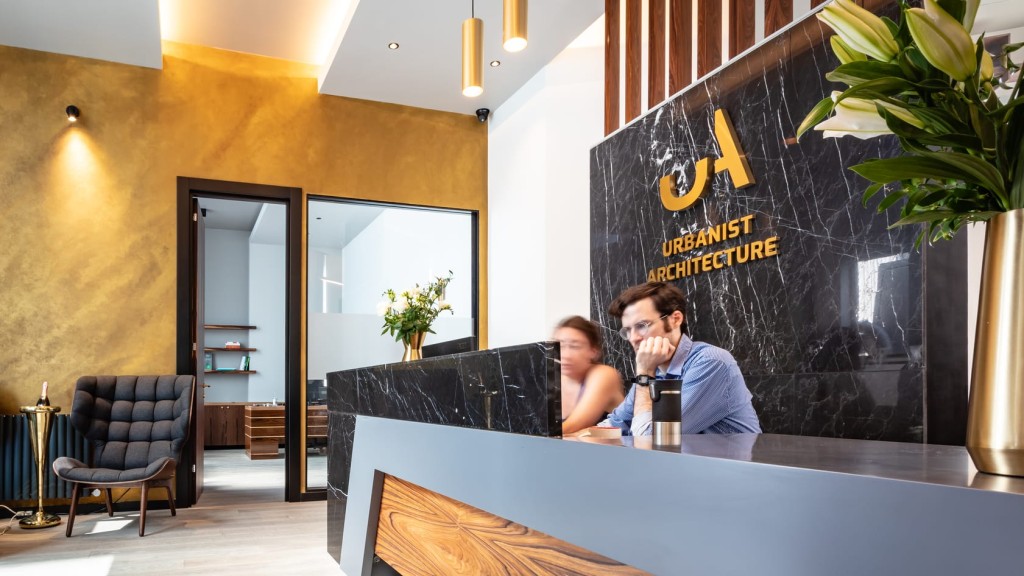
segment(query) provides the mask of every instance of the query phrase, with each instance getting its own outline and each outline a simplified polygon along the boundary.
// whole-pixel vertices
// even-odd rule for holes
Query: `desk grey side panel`
[[[1020,573],[1024,566],[1024,498],[1020,495],[674,453],[652,451],[359,416],[357,422],[341,566],[347,575],[368,574],[375,535],[371,515],[375,471],[391,474],[470,505],[654,574],[831,575],[895,574],[906,575]]]

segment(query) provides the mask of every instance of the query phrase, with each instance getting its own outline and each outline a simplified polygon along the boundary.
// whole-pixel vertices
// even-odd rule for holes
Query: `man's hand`
[[[655,336],[644,340],[639,344],[636,350],[636,375],[644,374],[655,376],[656,370],[658,366],[668,363],[675,353],[675,346],[673,346],[667,337]]]
[[[671,361],[676,349],[666,337],[656,336],[643,340],[636,349],[636,375],[644,374],[654,376],[658,367]],[[648,387],[638,387],[634,396],[634,416],[647,412],[652,412],[653,406]]]

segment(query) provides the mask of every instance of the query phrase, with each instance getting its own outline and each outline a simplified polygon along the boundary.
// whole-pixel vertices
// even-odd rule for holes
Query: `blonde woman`
[[[603,355],[600,329],[592,322],[579,316],[572,316],[559,321],[552,338],[560,343],[561,365],[561,391],[562,429],[563,435],[571,434],[596,424],[624,400],[623,381],[618,371],[610,366],[600,363]]]

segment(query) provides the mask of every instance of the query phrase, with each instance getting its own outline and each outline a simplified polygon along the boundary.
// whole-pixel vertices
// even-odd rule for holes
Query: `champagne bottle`
[[[50,406],[47,392],[48,386],[48,382],[43,382],[41,395],[37,401],[36,406]]]

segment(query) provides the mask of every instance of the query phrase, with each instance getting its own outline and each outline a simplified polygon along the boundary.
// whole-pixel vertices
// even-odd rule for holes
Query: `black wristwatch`
[[[635,376],[634,381],[635,384],[641,386],[649,386],[650,383],[655,380],[654,376],[643,374]]]

